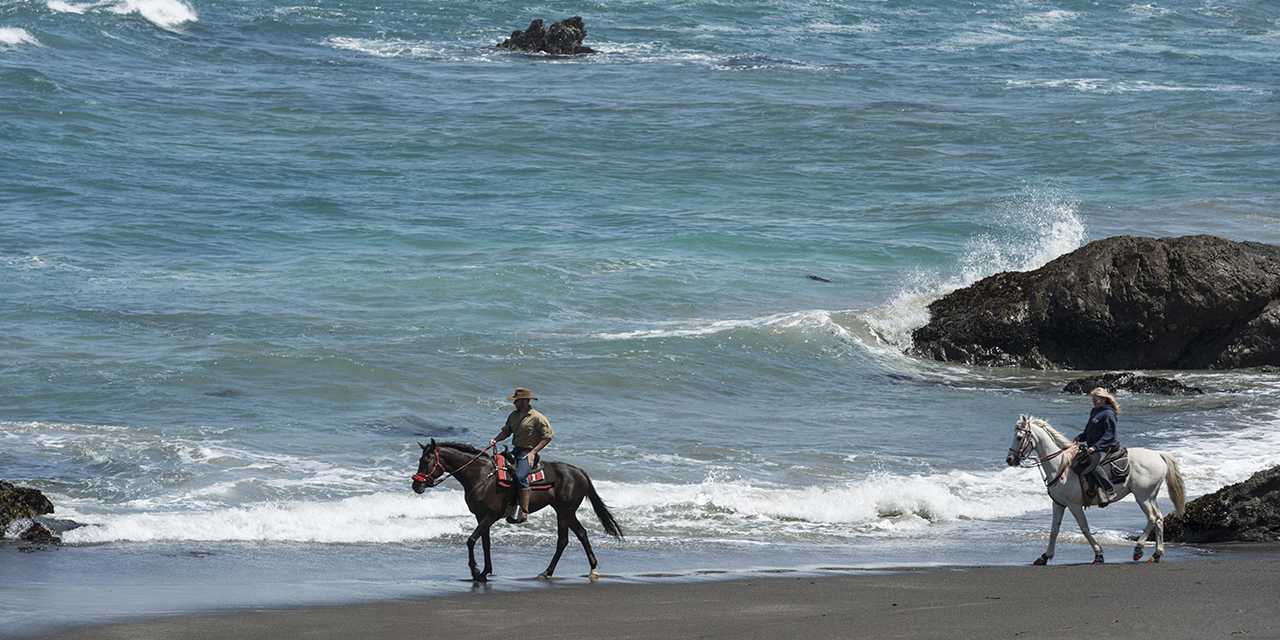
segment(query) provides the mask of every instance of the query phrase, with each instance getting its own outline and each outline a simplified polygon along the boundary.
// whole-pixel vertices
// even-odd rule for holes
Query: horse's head
[[[1030,453],[1035,444],[1031,429],[1031,418],[1026,415],[1021,415],[1014,428],[1013,440],[1007,452],[1006,463],[1010,466],[1018,466]]]
[[[435,485],[440,477],[446,472],[440,458],[439,448],[433,438],[428,446],[418,442],[422,452],[418,464],[417,471],[412,477],[412,490],[418,494],[423,494],[427,488]]]

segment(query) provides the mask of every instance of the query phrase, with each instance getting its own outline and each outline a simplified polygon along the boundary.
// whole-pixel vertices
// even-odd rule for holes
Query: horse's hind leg
[[[564,514],[557,512],[557,545],[556,550],[546,570],[541,574],[540,578],[550,578],[553,574],[567,544],[567,537],[569,526],[567,519]]]
[[[1102,547],[1093,536],[1088,525],[1083,506],[1073,504],[1070,508],[1075,519],[1082,533],[1090,545],[1095,555],[1093,564],[1104,564],[1104,556]]]
[[[1164,552],[1163,521],[1163,516],[1154,497],[1151,500],[1151,508],[1155,518],[1154,524],[1156,540],[1156,548],[1152,555],[1151,562],[1160,562]]]
[[[572,529],[582,545],[584,549],[590,565],[590,578],[594,579],[598,578],[597,568],[598,563],[589,541],[587,532],[583,526],[577,519],[575,514],[569,514],[568,525]]]
[[[1142,500],[1138,500],[1138,504],[1147,519],[1147,525],[1142,533],[1138,538],[1135,545],[1133,556],[1133,560],[1137,561],[1141,559],[1144,551],[1144,545],[1147,541],[1153,530],[1160,526],[1160,515],[1158,510],[1155,506],[1154,501],[1150,496]],[[1158,558],[1162,553],[1162,545],[1157,544],[1157,550],[1153,558]]]

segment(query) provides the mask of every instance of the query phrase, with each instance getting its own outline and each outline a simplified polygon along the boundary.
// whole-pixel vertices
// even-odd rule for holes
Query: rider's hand
[[[491,448],[496,447],[497,442],[496,438],[492,438],[489,440],[488,447]]]

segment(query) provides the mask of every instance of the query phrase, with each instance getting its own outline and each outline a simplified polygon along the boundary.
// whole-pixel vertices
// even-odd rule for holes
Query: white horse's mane
[[[1054,428],[1045,420],[1032,416],[1027,416],[1027,420],[1029,424],[1033,424],[1045,430],[1050,436],[1058,447],[1064,448],[1070,445],[1073,441],[1065,436]]]

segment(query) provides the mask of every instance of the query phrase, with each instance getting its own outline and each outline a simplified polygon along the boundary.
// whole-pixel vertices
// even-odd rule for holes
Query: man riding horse
[[[1099,491],[1100,506],[1105,506],[1115,500],[1115,490],[1105,471],[1100,468],[1100,464],[1106,455],[1119,448],[1116,432],[1119,409],[1118,404],[1113,395],[1104,388],[1098,387],[1090,392],[1093,408],[1084,431],[1073,440],[1081,444],[1080,451],[1075,460],[1074,467],[1081,476],[1092,476]]]
[[[553,430],[547,418],[541,413],[531,407],[531,402],[537,399],[528,388],[517,388],[508,399],[517,407],[508,416],[504,425],[498,434],[488,442],[491,448],[509,436],[513,436],[513,455],[516,461],[515,476],[518,489],[519,515],[515,514],[517,504],[510,505],[506,517],[507,521],[514,524],[525,523],[529,515],[531,493],[528,477],[537,462],[538,453],[553,439]]]

